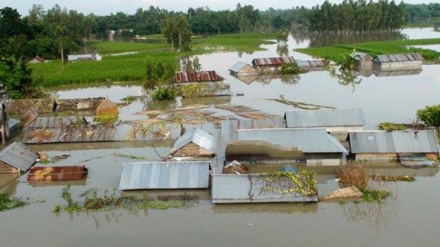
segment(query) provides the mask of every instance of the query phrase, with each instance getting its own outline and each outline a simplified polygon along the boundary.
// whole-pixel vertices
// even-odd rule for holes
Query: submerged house
[[[288,56],[290,57],[279,57],[263,58],[259,58],[253,59],[252,63],[253,64],[251,65],[259,71],[276,71],[281,70],[282,65],[285,64],[291,63],[295,63],[295,60],[293,56]]]
[[[418,70],[422,68],[423,58],[421,54],[417,53],[409,53],[407,54],[393,54],[379,55],[374,58],[373,62],[375,70],[382,71],[408,70]]]
[[[214,137],[210,134],[206,132],[201,129],[194,129],[187,132],[176,140],[169,154],[172,158],[185,158],[206,157],[210,157],[215,156],[216,148],[216,141]]]
[[[124,191],[129,190],[152,189],[203,189],[209,187],[209,169],[210,163],[207,161],[191,161],[165,162],[154,161],[150,162],[128,163],[122,164],[122,172],[119,186],[119,190]]]
[[[223,77],[219,75],[214,71],[183,71],[175,73],[174,82],[176,84],[183,84],[198,83],[217,82],[221,82],[225,79]]]
[[[233,67],[229,69],[231,75],[235,77],[243,82],[247,84],[250,84],[257,79],[258,75],[258,73],[257,69],[248,64],[241,62],[237,62]]]
[[[385,161],[396,160],[404,158],[413,157],[419,159],[424,157],[429,160],[433,160],[438,159],[439,153],[439,147],[436,138],[435,130],[407,130],[405,131],[394,131],[390,132],[382,131],[373,131],[355,132],[349,133],[349,139],[351,152],[355,157],[356,160]]]
[[[229,69],[229,70],[231,74],[232,75],[236,77],[253,76],[258,74],[258,72],[255,68],[250,65],[243,62],[237,62],[233,67]]]
[[[364,127],[365,121],[362,110],[358,108],[349,108],[345,109],[332,109],[310,110],[293,110],[285,112],[284,117],[287,128],[324,128],[331,134],[342,140],[346,140],[348,132],[358,131],[362,131]]]
[[[325,65],[324,60],[297,60],[295,61],[297,65],[301,70],[302,72],[317,71],[321,71],[325,70]]]
[[[35,164],[37,157],[38,157],[36,153],[31,151],[21,144],[17,142],[15,142],[0,151],[0,174],[5,174],[25,172],[29,170],[31,166]]]
[[[372,70],[373,68],[373,56],[372,56],[368,54],[367,53],[354,51],[354,52],[351,53],[350,56],[355,61],[355,65],[353,66],[359,70]]]
[[[240,162],[253,163],[275,163],[304,162],[309,165],[335,166],[343,164],[348,153],[342,144],[334,137],[328,134],[324,128],[305,128],[301,129],[287,128],[279,128],[275,129],[237,129],[237,139],[230,142],[229,145],[234,145],[234,142],[247,142],[247,148],[243,148],[243,145],[237,145],[239,149],[227,148],[226,161],[237,160]],[[276,151],[272,154],[268,152],[269,147]],[[255,153],[255,150],[260,150],[260,153]]]

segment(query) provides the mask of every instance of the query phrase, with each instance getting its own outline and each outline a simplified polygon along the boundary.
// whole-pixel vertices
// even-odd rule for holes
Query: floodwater
[[[197,205],[182,209],[127,211],[122,209],[102,212],[66,213],[57,216],[51,212],[57,204],[66,205],[61,198],[61,191],[68,183],[34,184],[26,183],[26,174],[17,179],[12,176],[0,176],[1,182],[8,181],[7,185],[0,189],[0,193],[9,192],[18,197],[28,198],[34,202],[23,208],[0,213],[0,246],[210,246],[414,246],[438,246],[440,239],[438,232],[440,180],[438,167],[417,170],[391,165],[376,169],[387,175],[411,175],[417,177],[415,182],[376,183],[371,186],[391,191],[394,195],[380,204],[349,202],[345,204],[325,202],[306,204],[214,205],[208,200],[209,190],[198,191],[203,195]],[[243,93],[243,96],[204,99],[205,101],[190,101],[179,99],[172,106],[185,106],[196,103],[228,103],[255,108],[269,114],[280,115],[292,107],[264,99],[275,99],[282,95],[288,100],[340,108],[359,107],[363,109],[368,129],[375,129],[377,124],[382,121],[405,122],[415,121],[416,110],[428,105],[439,104],[440,94],[440,82],[439,65],[423,65],[423,71],[414,75],[377,77],[373,74],[346,85],[331,77],[329,71],[313,71],[299,76],[294,83],[276,79],[263,83],[255,81],[248,85],[229,75],[228,69],[238,61],[250,63],[253,58],[278,56],[276,45],[262,46],[268,50],[251,53],[216,53],[199,56],[203,70],[216,70],[231,86],[232,93]],[[94,187],[101,193],[118,188],[122,163],[141,161],[130,159],[127,155],[139,156],[144,160],[157,160],[167,155],[171,142],[132,143],[35,145],[30,147],[36,151],[47,151],[49,157],[66,154],[71,156],[53,165],[85,164],[90,171],[86,180],[72,183],[71,191],[75,199],[82,200],[78,195]],[[132,114],[152,107],[146,103],[145,91],[141,85],[121,85],[115,86],[103,86],[57,91],[58,97],[65,98],[108,96],[111,100],[122,103],[126,96],[139,96],[139,99],[121,109],[120,120],[146,119],[143,115]],[[316,168],[318,173],[319,191],[322,195],[337,188],[335,171],[330,168],[322,169]],[[298,59],[309,59],[308,55],[292,52],[295,48],[307,46],[308,40],[295,41],[291,38],[288,43],[288,54]],[[434,33],[427,29],[403,30],[411,38],[438,37],[438,33]]]

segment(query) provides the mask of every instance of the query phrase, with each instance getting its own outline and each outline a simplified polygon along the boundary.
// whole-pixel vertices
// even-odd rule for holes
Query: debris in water
[[[317,110],[322,108],[331,109],[336,109],[335,107],[327,106],[312,104],[301,102],[295,102],[288,100],[284,98],[284,95],[280,95],[280,99],[264,99],[266,100],[275,101],[283,104],[290,105],[294,107],[306,110]]]

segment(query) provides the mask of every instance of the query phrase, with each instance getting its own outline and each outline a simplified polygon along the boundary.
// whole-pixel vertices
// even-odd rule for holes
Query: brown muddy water
[[[440,242],[438,231],[440,212],[440,179],[438,167],[414,170],[393,164],[370,169],[370,173],[379,173],[387,175],[408,175],[417,177],[415,182],[377,182],[371,186],[391,191],[394,195],[381,203],[353,203],[324,202],[307,204],[213,205],[209,199],[209,190],[201,190],[196,192],[200,199],[196,205],[179,209],[130,211],[123,209],[98,212],[69,213],[64,212],[57,216],[51,212],[57,204],[65,205],[60,192],[68,183],[28,183],[26,174],[17,179],[13,176],[0,176],[1,193],[8,192],[18,197],[27,198],[34,202],[23,208],[0,213],[0,246],[221,246],[438,246]],[[229,75],[228,69],[238,61],[250,63],[253,58],[271,56],[276,56],[276,45],[264,46],[267,50],[251,54],[217,53],[199,56],[204,70],[218,70],[230,85],[232,93],[244,93],[244,96],[238,96],[197,100],[177,99],[171,107],[205,103],[244,105],[272,115],[282,115],[284,111],[293,108],[267,99],[279,98],[282,93],[287,100],[343,108],[359,107],[363,109],[368,129],[375,129],[376,124],[383,121],[412,122],[415,118],[416,110],[432,104],[440,104],[440,80],[439,65],[424,65],[421,74],[406,76],[380,77],[359,77],[363,80],[358,84],[342,85],[326,71],[311,72],[301,75],[295,84],[284,82],[280,79],[274,79],[266,84],[256,81],[248,85]],[[71,192],[75,199],[82,200],[80,194],[91,189],[96,189],[101,193],[118,187],[123,163],[147,160],[158,160],[167,154],[172,142],[150,142],[85,144],[30,145],[34,151],[47,151],[49,157],[66,154],[71,156],[53,165],[85,164],[89,171],[87,179],[72,183]],[[110,87],[95,87],[56,91],[60,98],[70,98],[106,96],[117,102],[129,95],[142,97],[121,109],[120,120],[147,119],[146,115],[132,115],[142,110],[165,109],[171,105],[153,105],[146,103],[142,86],[119,85]],[[319,192],[320,196],[337,188],[335,168],[315,168],[318,174]],[[404,30],[411,38],[436,37],[440,35],[427,29]],[[295,47],[307,46],[307,39],[297,43],[291,39],[288,44],[289,55],[304,59],[310,57],[292,51]],[[273,170],[280,167],[253,167],[255,171]],[[234,114],[219,111],[219,114]]]

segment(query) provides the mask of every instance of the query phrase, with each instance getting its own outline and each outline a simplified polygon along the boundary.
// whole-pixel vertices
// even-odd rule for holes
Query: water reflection
[[[354,92],[357,84],[358,86],[362,81],[362,79],[358,77],[358,75],[351,70],[344,68],[339,67],[338,69],[334,66],[330,66],[329,69],[330,76],[337,79],[339,84],[345,86],[346,86],[350,85],[352,88],[352,92]]]
[[[401,40],[409,38],[399,31],[394,31],[392,32],[365,33],[359,34],[338,33],[336,34],[326,34],[310,33],[308,36],[310,40],[309,47],[315,47],[330,46],[336,44],[349,44],[365,42],[382,41]]]
[[[390,231],[391,229],[393,219],[397,217],[397,212],[399,208],[399,203],[397,199],[398,189],[396,182],[388,183],[380,182],[382,183],[376,183],[375,187],[378,189],[384,189],[392,192],[392,197],[385,200],[380,203],[352,202],[340,206],[340,210],[342,210],[342,213],[345,218],[356,223],[368,223],[375,229],[377,233],[381,233],[385,231]]]
[[[317,212],[318,208],[318,203],[294,203],[296,204],[288,203],[268,203],[266,204],[234,204],[228,205],[222,204],[224,205],[217,204],[211,208],[215,214],[235,214],[258,213],[256,214],[263,213],[289,214],[302,213],[313,213]]]
[[[289,55],[289,51],[288,46],[286,43],[279,43],[277,46],[276,50],[277,54],[281,57],[285,57]]]

